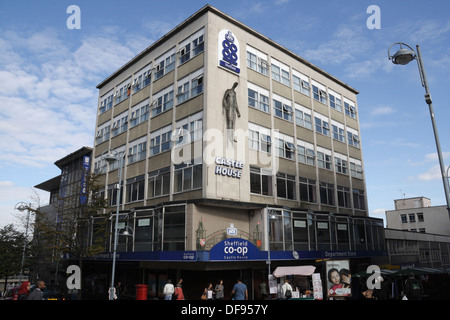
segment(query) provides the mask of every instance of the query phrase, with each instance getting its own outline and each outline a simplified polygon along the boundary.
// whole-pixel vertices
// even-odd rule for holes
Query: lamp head
[[[117,162],[117,157],[114,155],[110,153],[109,153],[105,155],[104,159],[110,164],[115,162],[116,160]]]
[[[405,48],[401,48],[391,57],[394,64],[405,65],[407,64],[416,58],[415,52],[412,50]]]

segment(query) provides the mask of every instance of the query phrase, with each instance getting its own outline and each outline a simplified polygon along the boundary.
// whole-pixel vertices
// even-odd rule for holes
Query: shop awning
[[[281,267],[277,267],[273,273],[274,276],[278,278],[281,277],[289,275],[301,275],[308,276],[313,274],[316,268],[317,267],[313,266],[307,265],[309,266],[293,266]]]

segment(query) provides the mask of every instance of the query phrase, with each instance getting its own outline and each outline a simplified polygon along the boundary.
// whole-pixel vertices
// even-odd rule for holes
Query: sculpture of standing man
[[[225,92],[222,103],[225,110],[226,116],[226,125],[228,137],[231,143],[233,142],[233,138],[236,118],[236,114],[239,118],[241,116],[237,102],[236,93],[234,90],[238,85],[238,82],[235,82],[231,89],[227,89]]]

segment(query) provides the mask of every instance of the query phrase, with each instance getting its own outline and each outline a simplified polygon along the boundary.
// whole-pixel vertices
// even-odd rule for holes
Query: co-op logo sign
[[[218,65],[239,74],[240,72],[239,46],[239,42],[235,36],[231,31],[227,30],[223,30],[219,32],[218,39]]]
[[[229,238],[218,243],[211,249],[210,254],[210,261],[230,261],[249,260],[260,259],[260,251],[254,244],[247,240],[239,238]]]

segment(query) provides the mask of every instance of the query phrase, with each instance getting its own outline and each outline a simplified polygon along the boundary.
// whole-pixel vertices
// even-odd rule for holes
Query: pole
[[[119,162],[119,179],[117,195],[116,204],[116,210],[115,229],[114,238],[113,259],[112,270],[111,283],[109,293],[109,300],[114,300],[114,282],[115,274],[116,260],[116,256],[118,237],[119,212],[121,193],[121,187],[123,159],[123,154],[119,153],[120,158],[116,160]]]
[[[417,60],[423,87],[425,88],[425,100],[428,105],[432,123],[436,145],[443,182],[447,206],[448,213],[450,219],[450,195],[448,182],[445,176],[445,168],[441,150],[440,142],[439,138],[433,109],[431,96],[429,90],[428,83],[421,55],[420,46],[416,45],[418,57]]]
[[[20,280],[18,281],[22,282],[23,271],[25,258],[27,242],[29,224],[30,212],[30,207],[27,206],[26,208],[27,212],[27,219],[26,226],[24,243],[23,248],[21,264],[20,275]]]

